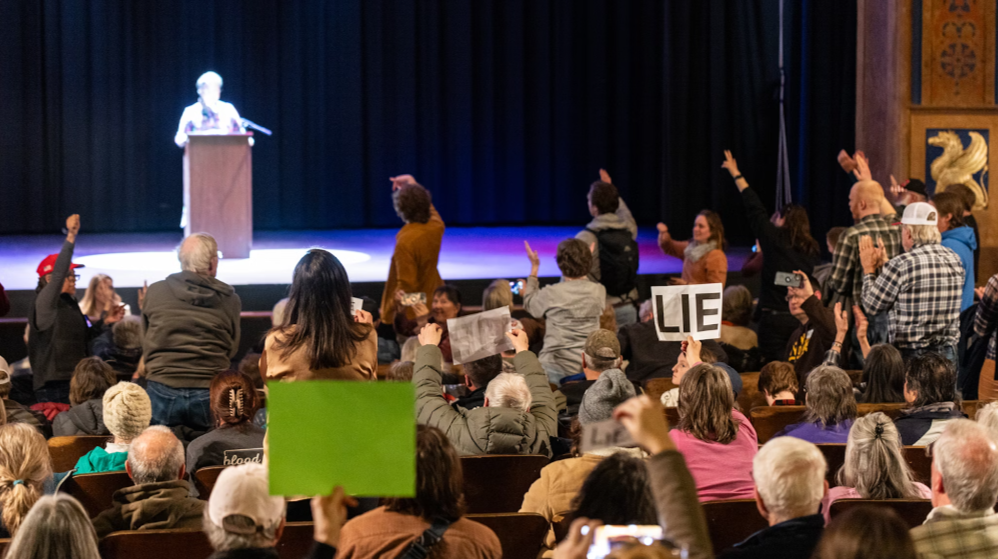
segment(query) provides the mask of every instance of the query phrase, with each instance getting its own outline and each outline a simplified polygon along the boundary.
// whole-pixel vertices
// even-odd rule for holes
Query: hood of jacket
[[[132,486],[117,491],[113,497],[116,505],[120,505],[120,513],[123,520],[129,525],[131,530],[146,529],[164,529],[174,527],[183,518],[202,514],[205,502],[189,496],[190,488],[187,482],[183,480],[150,483]]]
[[[967,226],[961,226],[947,231],[941,234],[942,240],[950,242],[958,242],[967,246],[972,251],[977,248],[976,238],[972,229]]]
[[[72,407],[68,411],[60,413],[56,418],[55,423],[56,435],[67,432],[65,423],[67,422],[79,432],[90,435],[111,435],[104,423],[102,399],[95,398]]]
[[[631,230],[631,228],[627,222],[615,213],[606,213],[595,217],[586,225],[586,229],[596,231],[622,229]],[[632,229],[632,237],[636,233]]]
[[[549,441],[537,441],[537,429],[533,415],[512,408],[492,407],[481,407],[467,411],[465,415],[469,432],[475,445],[486,454],[548,454]]]
[[[217,308],[223,306],[225,300],[234,294],[234,289],[227,284],[215,278],[202,276],[191,271],[182,271],[182,272],[169,275],[165,280],[173,295],[179,300],[196,307]]]

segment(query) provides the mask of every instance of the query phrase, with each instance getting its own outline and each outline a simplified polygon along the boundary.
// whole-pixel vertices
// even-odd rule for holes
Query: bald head
[[[207,277],[216,277],[218,260],[217,254],[218,250],[216,241],[212,236],[206,233],[194,233],[184,239],[178,250],[178,257],[183,271],[189,271]]]
[[[133,481],[138,485],[182,479],[184,475],[185,457],[183,445],[171,431],[165,426],[154,426],[146,429],[143,433],[133,440],[129,448],[126,468]]]
[[[949,503],[962,512],[971,512],[992,509],[998,499],[998,447],[985,427],[968,419],[960,419],[947,422],[944,432],[933,446],[932,481],[933,504],[937,506]]]
[[[849,200],[850,209],[853,215],[855,221],[867,216],[880,213],[880,204],[884,197],[884,191],[880,184],[875,181],[869,180],[865,180],[855,183],[850,191]]]

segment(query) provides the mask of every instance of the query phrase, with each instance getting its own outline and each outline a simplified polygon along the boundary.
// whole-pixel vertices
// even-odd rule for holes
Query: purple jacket
[[[828,443],[846,443],[853,421],[850,419],[837,424],[828,425],[823,428],[816,422],[806,422],[789,425],[779,432],[773,437],[786,436],[792,436],[815,444]]]

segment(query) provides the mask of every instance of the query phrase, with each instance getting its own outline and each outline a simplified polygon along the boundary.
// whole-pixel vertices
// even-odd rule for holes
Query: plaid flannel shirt
[[[883,239],[887,257],[893,258],[903,252],[899,226],[893,224],[897,219],[897,214],[886,215],[874,214],[862,218],[843,233],[833,254],[832,271],[827,281],[827,287],[843,297],[851,297],[853,302],[862,302],[863,272],[859,256],[859,239],[865,235],[870,236],[876,245],[878,239]]]
[[[998,274],[991,277],[988,282],[976,313],[974,328],[976,334],[983,337],[989,335],[991,336],[988,347],[986,359],[996,360],[996,343],[998,343],[998,300]]]
[[[900,349],[916,349],[939,345],[956,345],[959,338],[959,318],[965,272],[959,257],[951,250],[939,244],[929,244],[916,247],[906,253],[889,260],[880,271],[879,275],[867,274],[863,276],[862,300],[864,308],[875,315],[889,310],[889,340]]]
[[[942,506],[932,509],[925,523],[912,529],[910,533],[919,557],[974,559],[992,558],[998,556],[998,517],[992,509],[975,513],[961,513],[951,506]]]

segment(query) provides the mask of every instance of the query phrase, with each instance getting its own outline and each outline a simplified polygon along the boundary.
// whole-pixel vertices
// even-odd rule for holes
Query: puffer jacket
[[[111,435],[104,423],[102,399],[95,398],[72,407],[68,411],[58,414],[53,421],[53,436],[60,436]]]
[[[417,421],[421,424],[437,427],[443,431],[461,455],[504,454],[539,454],[551,456],[550,437],[557,436],[557,413],[547,377],[535,354],[529,351],[519,352],[514,359],[516,372],[524,377],[532,395],[532,402],[529,413],[510,408],[482,407],[470,410],[450,406],[442,395],[440,366],[442,358],[439,348],[433,345],[426,345],[418,349],[413,380],[416,390]]]
[[[93,524],[99,539],[114,531],[166,529],[200,529],[202,525],[202,516],[206,502],[190,496],[190,486],[184,479],[135,485],[116,491],[112,498],[113,506],[93,519]]]

